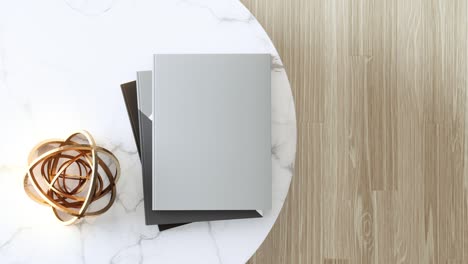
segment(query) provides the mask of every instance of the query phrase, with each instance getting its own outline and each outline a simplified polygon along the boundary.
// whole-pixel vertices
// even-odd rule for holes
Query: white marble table
[[[242,263],[248,260],[265,238],[277,218],[288,191],[291,178],[296,146],[296,124],[293,99],[287,77],[273,44],[255,18],[237,0],[92,0],[19,0],[15,1],[0,1],[0,138],[0,194],[1,204],[0,233],[0,263]],[[269,52],[276,57],[272,72],[273,186],[273,208],[260,219],[236,220],[195,223],[159,233],[157,226],[144,226],[142,197],[141,168],[119,85],[124,82],[135,79],[135,71],[151,69],[152,55],[158,52],[204,53],[240,53]],[[63,226],[56,221],[50,209],[34,203],[23,192],[22,182],[29,150],[42,139],[64,137],[77,129],[86,129],[92,133],[99,144],[112,150],[121,162],[122,176],[118,184],[118,199],[111,209],[104,215],[84,221],[76,226]]]

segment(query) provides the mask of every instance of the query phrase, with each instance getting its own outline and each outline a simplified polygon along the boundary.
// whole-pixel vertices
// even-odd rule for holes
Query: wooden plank
[[[396,63],[397,58],[396,23],[396,14],[397,10],[396,1],[378,0],[374,0],[372,12],[373,16],[370,22],[373,26],[372,31],[367,34],[371,40],[371,44],[375,52],[372,54],[372,58],[369,63],[368,96],[367,102],[369,111],[369,144],[371,173],[372,177],[371,182],[373,190],[396,190],[397,184],[395,171],[396,135],[396,109],[398,101],[396,95],[397,88]]]
[[[434,124],[426,124],[424,128],[424,159],[423,176],[424,174],[424,242],[425,246],[424,251],[423,258],[426,263],[439,263],[439,257],[438,253],[439,245],[439,240],[438,238],[439,232],[438,228],[439,224],[438,181],[439,182],[437,170],[437,144],[434,143],[437,141],[437,126]]]
[[[349,264],[349,260],[345,259],[324,259],[324,264]]]
[[[431,178],[435,178],[433,170],[427,170],[428,166],[433,166],[426,154],[434,151],[432,142],[436,139],[432,129],[425,124],[431,124],[434,112],[433,103],[434,86],[432,81],[433,43],[433,34],[432,30],[433,22],[430,18],[431,3],[423,0],[409,1],[399,0],[397,4],[397,102],[396,116],[397,120],[396,131],[397,135],[396,160],[396,170],[398,185],[395,195],[394,213],[396,258],[397,262],[408,263],[429,263],[433,257],[435,240],[433,236],[436,231],[432,230],[426,231],[427,227],[437,227],[437,222],[426,212],[424,208],[434,208],[432,203],[426,204],[429,200],[425,198],[428,189],[434,188]],[[432,225],[426,227],[422,220]],[[427,239],[425,233],[430,234]],[[435,222],[430,222],[431,218]]]
[[[375,233],[375,257],[373,263],[396,263],[395,254],[395,248],[394,239],[395,229],[393,212],[394,200],[393,202],[394,191],[375,191],[373,194],[374,203],[375,207],[374,211]]]
[[[374,256],[374,206],[372,200],[369,148],[369,130],[367,96],[367,88],[368,68],[369,58],[365,57],[352,57],[347,71],[352,71],[351,77],[345,89],[345,96],[347,99],[346,120],[347,124],[346,131],[348,139],[348,172],[350,193],[351,205],[353,211],[354,249],[351,250],[352,255],[351,259],[359,263],[372,263]]]
[[[373,35],[371,33],[376,25],[374,23],[374,17],[375,13],[374,4],[374,0],[357,0],[353,1],[349,1],[350,3],[348,10],[349,29],[348,32],[350,41],[349,46],[349,51],[350,55],[357,56],[373,56]],[[375,30],[380,30],[381,28],[376,27]]]
[[[437,157],[437,170],[438,232],[438,252],[439,262],[461,263],[464,251],[463,247],[464,241],[462,229],[468,224],[464,220],[464,158],[466,86],[466,66],[467,50],[466,33],[467,28],[466,17],[466,1],[455,0],[443,4],[437,3],[433,8],[434,28],[434,55],[433,72],[434,94],[434,121],[437,125],[436,149]]]
[[[354,181],[350,174],[350,162],[348,132],[349,123],[346,121],[347,113],[350,107],[350,100],[348,91],[351,78],[349,71],[352,57],[348,53],[348,34],[346,34],[348,26],[347,11],[348,1],[337,1],[335,5],[336,29],[336,37],[337,49],[330,59],[331,63],[335,60],[335,72],[329,74],[332,85],[325,91],[325,106],[324,115],[327,120],[324,124],[322,160],[323,164],[322,191],[322,197],[321,210],[323,226],[323,234],[322,247],[324,259],[349,260],[354,249],[354,217],[352,208],[353,196],[352,190],[348,188]]]

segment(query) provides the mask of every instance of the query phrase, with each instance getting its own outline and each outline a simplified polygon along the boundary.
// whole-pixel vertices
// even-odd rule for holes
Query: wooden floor
[[[287,201],[280,216],[271,233],[249,263],[468,263],[468,129],[464,128],[468,120],[467,103],[467,31],[468,9],[466,0],[242,0],[268,32],[282,57],[293,87],[298,121],[298,147],[295,173]]]

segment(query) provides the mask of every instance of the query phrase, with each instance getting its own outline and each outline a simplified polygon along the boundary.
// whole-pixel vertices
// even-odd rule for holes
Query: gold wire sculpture
[[[50,206],[58,220],[67,226],[87,216],[97,216],[107,211],[112,205],[116,197],[116,183],[120,175],[120,164],[116,157],[107,149],[97,146],[91,134],[86,131],[80,131],[70,135],[66,140],[45,140],[32,149],[28,159],[29,168],[24,178],[24,190],[31,199],[41,204]]]

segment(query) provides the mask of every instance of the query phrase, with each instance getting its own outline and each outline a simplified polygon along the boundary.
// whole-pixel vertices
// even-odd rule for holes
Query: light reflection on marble
[[[237,0],[182,0],[178,1],[106,0],[87,1],[83,0],[44,1],[23,0],[0,2],[0,120],[2,124],[0,150],[0,197],[2,201],[2,217],[0,221],[0,263],[18,262],[23,263],[243,263],[255,252],[267,235],[278,215],[287,194],[292,174],[296,145],[296,124],[293,100],[287,76],[273,45],[255,18]],[[242,53],[269,52],[275,56],[272,70],[273,188],[273,207],[260,219],[219,221],[196,223],[159,233],[157,226],[144,226],[140,164],[119,86],[121,83],[135,79],[135,71],[151,69],[152,54],[159,52],[186,53]],[[118,197],[115,204],[105,215],[85,220],[78,225],[65,227],[56,222],[50,210],[29,200],[22,190],[22,179],[26,164],[27,152],[40,140],[52,137],[62,137],[78,129],[88,129],[101,145],[112,150],[121,162],[122,176],[118,184]]]

